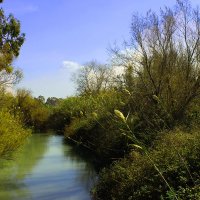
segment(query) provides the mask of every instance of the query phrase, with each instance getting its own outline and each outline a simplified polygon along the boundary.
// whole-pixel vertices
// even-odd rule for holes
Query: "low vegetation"
[[[114,163],[107,169],[105,169],[100,173],[99,180],[96,186],[93,190],[94,199],[119,199],[123,200],[132,199],[189,199],[198,199],[200,194],[199,186],[200,186],[199,178],[200,162],[199,158],[200,150],[200,139],[199,132],[187,133],[177,130],[172,132],[160,134],[159,138],[154,143],[153,147],[148,150],[147,154],[145,154],[143,149],[135,147],[126,158]]]

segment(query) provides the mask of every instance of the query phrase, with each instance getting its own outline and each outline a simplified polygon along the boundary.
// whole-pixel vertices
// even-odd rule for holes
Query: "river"
[[[61,136],[49,134],[33,134],[27,141],[21,150],[17,154],[12,161],[0,161],[0,200],[90,200],[90,189],[96,178],[96,174],[92,165],[81,158],[78,154],[74,153],[73,148],[63,142],[63,137]]]

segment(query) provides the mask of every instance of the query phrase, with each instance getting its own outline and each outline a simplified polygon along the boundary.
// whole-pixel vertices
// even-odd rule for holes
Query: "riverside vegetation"
[[[21,71],[15,69],[11,66],[12,62],[19,54],[20,48],[24,41],[24,34],[20,34],[20,22],[11,15],[6,17],[3,10],[1,8],[0,13],[0,20],[1,24],[0,29],[0,90],[0,119],[1,117],[0,124],[0,158],[9,159],[13,151],[18,148],[24,139],[29,135],[29,131],[25,129],[20,119],[17,114],[15,115],[13,111],[14,105],[12,102],[13,100],[13,96],[5,93],[5,88],[9,85],[16,83],[21,79],[22,75]]]
[[[22,46],[25,40],[25,34],[21,33],[20,22],[11,14],[6,16],[3,9],[1,7],[0,12],[0,120],[0,159],[12,159],[13,152],[19,148],[30,134],[32,131],[46,131],[48,128],[48,120],[53,107],[60,100],[54,97],[49,97],[46,102],[43,96],[39,96],[38,98],[34,98],[31,94],[31,92],[25,89],[17,89],[15,96],[8,90],[14,85],[18,83],[23,78],[23,74],[21,70],[13,66],[13,62],[19,55],[21,46]],[[1,4],[4,1],[0,1]]]
[[[12,146],[18,146],[18,142],[10,143],[26,137],[28,132],[24,133],[24,127],[40,130],[52,129],[64,135],[66,139],[71,141],[78,147],[83,147],[96,156],[96,162],[104,166],[100,171],[98,180],[91,192],[92,198],[96,200],[105,199],[121,200],[142,199],[187,199],[196,200],[200,199],[200,137],[199,133],[200,115],[200,103],[199,99],[200,91],[200,13],[198,8],[192,8],[188,0],[178,1],[175,7],[161,9],[159,14],[149,11],[145,17],[134,15],[132,19],[131,30],[131,40],[121,51],[117,48],[112,49],[111,63],[106,65],[92,61],[83,66],[74,78],[77,84],[78,95],[64,99],[50,99],[45,103],[43,97],[33,98],[27,90],[18,90],[15,97],[1,91],[1,106],[0,141],[6,140],[2,144],[7,146],[0,146],[0,155],[7,155],[6,151],[16,149]],[[2,68],[3,75],[10,76],[10,68]],[[9,135],[10,129],[15,130],[13,135]],[[6,124],[11,124],[8,129]]]
[[[17,69],[13,66],[13,62],[19,55],[21,46],[23,45],[25,38],[25,34],[21,33],[20,26],[20,22],[11,14],[7,17],[1,7],[0,12],[0,120],[0,159],[11,159],[14,151],[20,147],[20,146],[26,139],[31,133],[31,129],[34,130],[43,130],[47,129],[46,125],[47,121],[50,111],[50,106],[43,103],[40,98],[33,98],[28,90],[22,89],[18,90],[14,96],[11,92],[8,92],[9,88],[16,84],[22,79],[23,75],[21,70]]]
[[[200,178],[199,174],[200,166],[199,158],[200,152],[199,127],[200,114],[199,110],[200,80],[199,68],[200,60],[199,42],[200,36],[200,14],[198,8],[193,9],[188,1],[178,1],[173,9],[167,7],[161,10],[159,14],[149,11],[145,17],[134,15],[132,19],[131,30],[131,41],[122,51],[114,47],[110,65],[103,65],[96,62],[87,63],[75,77],[77,85],[78,96],[65,99],[56,109],[56,116],[63,116],[63,120],[60,126],[66,138],[74,141],[76,145],[85,147],[96,155],[97,161],[104,162],[105,168],[100,171],[98,182],[92,190],[92,198],[97,200],[104,199],[121,199],[200,199]],[[116,73],[119,69],[123,69],[123,73]]]

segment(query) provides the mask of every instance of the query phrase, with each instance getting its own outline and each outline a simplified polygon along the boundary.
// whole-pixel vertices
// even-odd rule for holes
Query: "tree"
[[[53,106],[59,105],[58,104],[60,101],[60,99],[55,97],[48,97],[46,101],[46,105]]]
[[[173,119],[170,121],[181,120],[190,104],[200,95],[200,17],[200,13],[198,8],[193,9],[187,0],[181,1],[177,0],[176,7],[173,9],[166,7],[160,11],[160,16],[150,10],[144,18],[137,15],[133,15],[131,30],[131,45],[126,52],[130,52],[126,55],[116,51],[116,55],[126,67],[128,62],[132,64],[133,71],[129,71],[133,77],[134,83],[132,86],[133,95],[132,110],[139,109],[141,113],[146,113],[153,107],[150,117],[152,117],[152,112],[159,115],[161,108],[167,117]],[[155,108],[159,108],[159,112],[156,112]]]
[[[17,57],[18,57],[19,53],[21,47],[24,42],[25,36],[23,33],[21,35],[20,27],[20,23],[14,16],[10,14],[7,18],[5,15],[3,9],[0,9],[0,86],[5,85],[14,84],[18,82],[22,77],[22,72],[19,70],[14,70],[12,64],[13,60]]]
[[[37,130],[45,130],[47,127],[47,122],[49,115],[49,109],[37,98],[35,98],[32,96],[30,91],[23,89],[18,89],[17,92],[15,99],[16,100],[15,107],[15,114],[19,115],[21,118],[24,124]],[[41,97],[43,96],[39,96],[41,100],[45,100]]]
[[[41,95],[36,98],[40,103],[45,104],[45,97]]]
[[[11,85],[19,83],[23,77],[23,74],[21,70],[16,69],[15,71],[14,69],[12,73],[8,73],[4,70],[0,71],[0,86],[11,86]]]
[[[106,65],[100,64],[94,61],[92,61],[83,66],[80,70],[75,76],[75,82],[77,85],[77,90],[79,94],[83,95],[90,94],[94,94],[98,93],[107,89],[112,86],[113,80],[113,74],[114,72],[112,68]]]

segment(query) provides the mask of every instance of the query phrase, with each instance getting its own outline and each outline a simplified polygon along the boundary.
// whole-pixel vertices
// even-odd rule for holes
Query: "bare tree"
[[[81,68],[79,72],[76,74],[75,75],[75,82],[77,85],[77,89],[78,93],[83,95],[86,94],[94,94],[98,93],[107,89],[112,86],[113,69],[110,67],[106,65],[100,64],[94,61],[91,61]]]
[[[2,71],[0,71],[0,87],[9,87],[14,85],[20,82],[23,77],[23,74],[21,70],[14,70],[13,72],[9,73],[8,73],[4,70]]]

